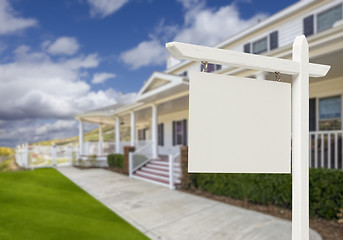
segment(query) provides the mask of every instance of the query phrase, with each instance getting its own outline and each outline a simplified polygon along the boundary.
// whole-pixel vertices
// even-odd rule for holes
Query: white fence
[[[78,147],[70,145],[58,145],[48,146],[32,145],[24,144],[16,147],[16,163],[20,166],[24,168],[39,168],[59,166],[68,166],[72,165],[72,163],[78,159]]]

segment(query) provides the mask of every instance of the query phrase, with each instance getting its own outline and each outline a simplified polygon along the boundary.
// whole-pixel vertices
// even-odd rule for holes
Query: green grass
[[[81,240],[93,239],[97,240],[104,239],[149,239],[140,232],[66,178],[56,170],[52,169],[41,169],[32,171],[10,172],[0,173],[0,240],[15,239],[32,239],[37,240],[42,239],[46,240],[51,239],[83,239]]]

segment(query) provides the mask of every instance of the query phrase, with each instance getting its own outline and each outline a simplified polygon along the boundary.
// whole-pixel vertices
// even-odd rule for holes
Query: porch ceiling
[[[98,124],[113,125],[115,124],[115,118],[113,116],[103,115],[88,115],[90,116],[86,116],[80,117],[80,120],[90,123]]]

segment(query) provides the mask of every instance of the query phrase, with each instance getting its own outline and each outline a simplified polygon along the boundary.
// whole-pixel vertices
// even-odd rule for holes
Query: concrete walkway
[[[63,174],[100,201],[135,227],[152,239],[164,239],[191,240],[212,239],[253,240],[291,240],[291,222],[271,216],[237,207],[174,190],[143,181],[130,178],[126,176],[101,169],[96,169],[82,170],[71,167],[66,167],[57,169]],[[311,230],[310,235],[310,240],[321,240],[319,234]]]

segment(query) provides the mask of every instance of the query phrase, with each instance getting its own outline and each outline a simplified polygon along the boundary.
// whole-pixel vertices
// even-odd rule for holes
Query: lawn
[[[37,240],[42,239],[80,239],[84,240],[91,239],[149,239],[140,232],[66,178],[56,170],[52,169],[41,169],[32,171],[8,172],[0,173],[0,240],[15,239],[33,239]]]

